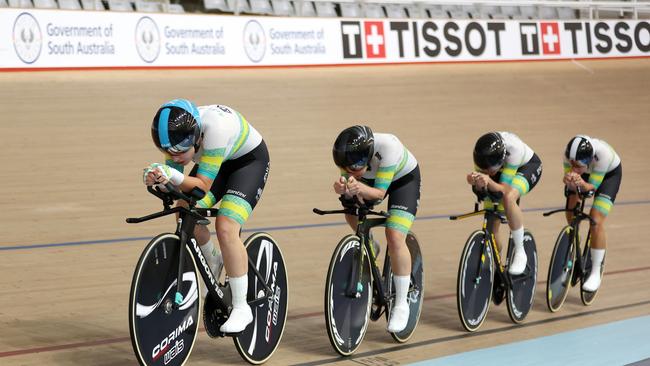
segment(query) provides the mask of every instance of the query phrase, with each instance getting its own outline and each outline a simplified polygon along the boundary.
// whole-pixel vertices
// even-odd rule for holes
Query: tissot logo
[[[538,55],[539,51],[538,36],[537,23],[520,23],[521,44],[522,48],[522,55]]]
[[[546,22],[541,22],[540,25],[541,31],[542,49],[544,54],[561,54],[560,43],[559,30],[558,23],[554,22],[550,23]]]
[[[343,48],[344,58],[363,58],[363,49],[362,42],[365,46],[365,53],[367,58],[385,58],[386,56],[384,25],[382,21],[371,21],[363,22],[363,33],[362,31],[361,22],[345,21],[341,23],[341,28]]]
[[[537,23],[520,23],[520,30],[522,51],[522,55],[540,55],[540,42],[541,44],[541,50],[543,55],[560,55],[561,53],[559,24],[556,22],[539,22],[539,29]]]
[[[383,22],[364,22],[365,37],[366,47],[366,53],[368,58],[386,58],[385,45],[385,40]]]

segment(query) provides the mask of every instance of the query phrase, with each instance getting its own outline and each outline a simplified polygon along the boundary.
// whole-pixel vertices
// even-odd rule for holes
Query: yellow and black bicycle
[[[504,262],[499,252],[496,239],[491,229],[492,220],[498,220],[503,224],[507,223],[505,216],[497,210],[497,204],[492,208],[479,210],[479,203],[475,203],[474,211],[466,214],[450,216],[450,220],[458,220],[483,214],[483,224],[481,229],[473,232],[469,237],[464,247],[460,261],[457,280],[457,303],[458,313],[463,326],[466,330],[472,332],[478,330],[485,320],[487,315],[491,298],[497,306],[506,298],[509,317],[515,323],[522,323],[532,307],[535,293],[538,265],[538,260],[535,241],[531,233],[525,229],[524,238],[524,247],[527,257],[527,263],[526,268],[522,274],[514,276],[507,273],[507,266],[514,252],[512,235],[510,236],[507,254],[508,261]],[[499,200],[498,195],[493,201]]]

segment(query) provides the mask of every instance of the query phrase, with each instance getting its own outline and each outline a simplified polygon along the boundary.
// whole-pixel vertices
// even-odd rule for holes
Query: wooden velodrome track
[[[289,318],[281,346],[268,364],[401,364],[650,314],[650,251],[645,234],[650,203],[648,159],[650,155],[650,59],[605,61],[386,66],[373,67],[282,69],[0,73],[1,135],[3,147],[0,204],[1,237],[0,242],[0,365],[136,365],[129,340],[127,304],[133,269],[148,238],[162,231],[173,231],[172,218],[127,226],[123,219],[159,210],[159,202],[144,191],[141,168],[162,158],[150,140],[150,121],[158,105],[171,98],[186,97],[200,104],[222,103],[240,110],[265,137],[271,153],[271,175],[262,200],[245,228],[267,228],[281,244],[288,264],[290,284]],[[305,226],[336,222],[339,218],[312,215],[311,207],[336,208],[338,202],[330,187],[337,174],[331,160],[330,147],[339,129],[362,121],[376,130],[395,133],[418,158],[423,176],[421,207],[414,228],[423,246],[426,277],[425,301],[418,329],[407,345],[397,345],[384,330],[385,322],[372,323],[359,353],[353,358],[339,359],[329,345],[322,315],[324,279],[333,247],[348,230],[343,226]],[[477,137],[487,130],[514,130],[540,155],[545,167],[540,184],[523,201],[526,225],[536,236],[540,261],[539,282],[535,304],[524,326],[513,326],[504,305],[491,308],[486,322],[477,334],[463,332],[456,311],[455,289],[459,253],[469,233],[480,225],[479,218],[453,223],[444,216],[471,210],[473,197],[463,178],[471,168],[471,150]],[[609,141],[623,158],[624,174],[621,190],[608,222],[609,249],[604,284],[593,307],[582,306],[577,289],[571,291],[564,308],[554,315],[545,310],[544,289],[550,253],[563,218],[542,218],[541,209],[562,206],[561,155],[570,135],[583,132]],[[230,339],[210,340],[202,331],[187,365],[243,364]]]

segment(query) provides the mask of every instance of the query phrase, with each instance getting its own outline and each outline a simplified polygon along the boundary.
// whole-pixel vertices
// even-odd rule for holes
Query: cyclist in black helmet
[[[606,249],[606,235],[604,223],[613,205],[621,183],[622,177],[621,159],[611,146],[602,140],[583,135],[578,135],[570,139],[565,150],[564,159],[564,174],[565,194],[567,198],[566,208],[575,207],[579,197],[568,193],[574,192],[579,187],[581,191],[586,192],[592,190],[596,192],[590,214],[597,224],[590,226],[591,238],[591,251],[592,269],[588,278],[583,284],[583,290],[595,292],[599,287],[601,282],[601,269]],[[571,213],[567,213],[567,221],[571,221],[572,217]]]
[[[513,259],[508,268],[509,273],[515,275],[522,274],[528,261],[523,246],[524,234],[523,215],[518,203],[519,199],[533,189],[540,179],[542,172],[542,165],[539,158],[530,147],[514,134],[509,132],[490,132],[480,137],[477,141],[473,153],[475,171],[467,175],[467,182],[472,186],[475,193],[481,195],[486,191],[503,193],[502,203],[498,203],[498,208],[505,211],[511,231],[515,245]],[[494,203],[488,194],[485,201],[486,207],[491,207]],[[494,222],[494,233],[498,230],[499,222]]]
[[[259,200],[269,173],[269,155],[262,137],[238,111],[223,105],[213,105],[198,107],[188,100],[177,99],[164,104],[155,115],[151,131],[154,143],[165,155],[165,164],[155,163],[144,169],[144,182],[148,186],[170,182],[186,192],[198,187],[208,193],[196,206],[208,208],[221,201],[215,224],[218,242],[223,258],[223,262],[210,237],[209,230],[204,226],[197,225],[194,234],[211,269],[218,277],[220,270],[220,261],[224,263],[232,294],[233,310],[220,330],[225,333],[239,333],[254,319],[246,298],[248,285],[247,271],[248,267],[247,254],[239,235],[241,229]],[[183,173],[184,166],[192,161],[196,163],[187,177]]]
[[[394,276],[396,295],[395,305],[391,312],[387,328],[388,332],[400,332],[406,327],[409,316],[409,307],[407,301],[407,295],[410,282],[411,264],[410,255],[405,239],[415,218],[419,203],[420,191],[420,172],[415,158],[394,135],[382,133],[374,134],[368,126],[353,126],[342,131],[335,141],[332,152],[335,164],[340,168],[341,176],[333,183],[334,192],[347,198],[356,196],[361,200],[382,200],[388,195],[388,212],[390,216],[387,220],[385,230]],[[346,215],[346,220],[354,230],[357,225],[357,216]]]

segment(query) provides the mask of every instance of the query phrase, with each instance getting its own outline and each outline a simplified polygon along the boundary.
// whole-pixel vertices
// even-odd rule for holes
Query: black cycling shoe
[[[505,298],[506,291],[505,290],[505,286],[502,285],[501,281],[499,276],[495,276],[493,288],[493,294],[492,299],[493,303],[497,306],[501,304]]]

